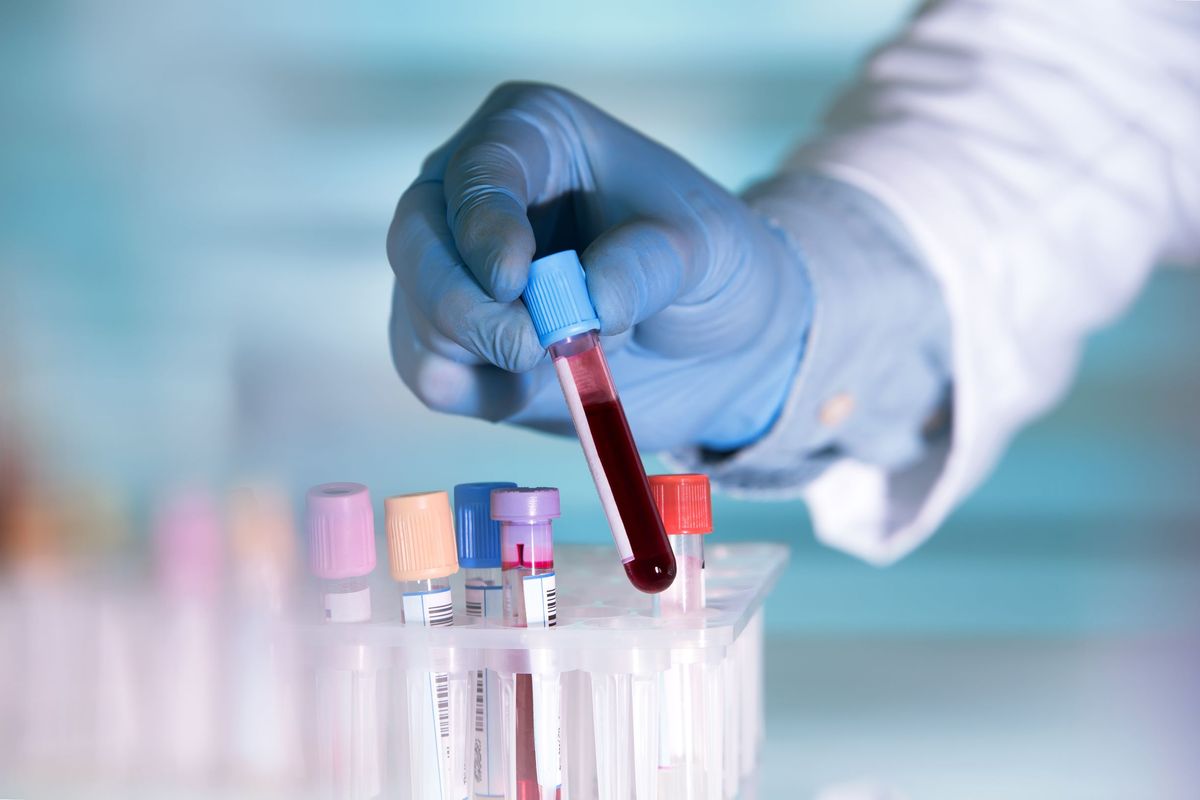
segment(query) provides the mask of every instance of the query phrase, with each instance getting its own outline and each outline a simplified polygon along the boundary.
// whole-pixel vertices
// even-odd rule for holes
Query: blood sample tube
[[[553,555],[552,520],[560,515],[559,492],[552,488],[495,489],[491,496],[491,517],[501,523],[501,546],[505,625],[519,627],[553,627],[557,620],[557,594]],[[515,788],[515,800],[556,800],[561,794],[560,715],[560,676],[519,674],[515,676],[514,774],[508,783]]]
[[[708,477],[701,474],[651,475],[648,481],[677,563],[678,573],[672,586],[654,599],[661,615],[688,614],[705,606],[704,555],[703,534],[712,533],[711,498]]]
[[[675,576],[676,562],[656,509],[643,467],[599,340],[600,325],[588,295],[584,273],[574,250],[561,252],[533,261],[523,298],[541,342],[551,355],[566,401],[627,576],[636,589],[648,593],[658,593],[670,586]]]

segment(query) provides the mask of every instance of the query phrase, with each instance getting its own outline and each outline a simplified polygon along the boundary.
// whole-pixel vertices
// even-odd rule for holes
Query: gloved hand
[[[729,450],[752,442],[767,429],[782,405],[803,352],[813,302],[801,256],[778,228],[675,154],[566,91],[543,85],[507,84],[497,88],[465,125],[427,159],[417,179],[401,198],[388,236],[388,255],[396,277],[391,328],[392,353],[400,376],[423,402],[434,409],[566,433],[572,429],[557,382],[520,298],[532,258],[568,248],[579,250],[617,387],[639,445],[652,450],[698,444]]]

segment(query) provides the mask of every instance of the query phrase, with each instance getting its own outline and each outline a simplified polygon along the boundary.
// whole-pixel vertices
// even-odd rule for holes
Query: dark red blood
[[[674,580],[676,569],[675,559],[652,496],[642,463],[621,405],[617,401],[584,402],[583,409],[600,462],[608,481],[634,556],[624,565],[629,580],[640,592],[657,593],[668,588]]]

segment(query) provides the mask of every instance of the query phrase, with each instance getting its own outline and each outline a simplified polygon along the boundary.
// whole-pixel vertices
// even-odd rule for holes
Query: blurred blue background
[[[537,79],[564,85],[681,152],[725,185],[738,188],[769,172],[814,125],[823,106],[872,47],[902,23],[914,4],[901,1],[701,3],[670,2],[645,4],[355,4],[103,2],[6,4],[0,14],[0,425],[14,432],[47,482],[110,487],[138,509],[165,486],[191,480],[227,484],[266,475],[295,490],[326,480],[357,480],[383,495],[495,478],[561,486],[566,507],[559,531],[566,540],[605,540],[608,535],[577,443],[428,412],[392,373],[386,337],[391,278],[383,243],[394,202],[421,162],[502,80]],[[1022,434],[990,480],[926,547],[892,569],[874,569],[814,544],[802,505],[716,500],[721,538],[787,540],[794,558],[768,613],[768,740],[763,794],[871,775],[923,796],[939,796],[957,777],[986,772],[992,782],[972,796],[1003,796],[1015,786],[1108,788],[1056,796],[1130,796],[1119,788],[1174,788],[1173,745],[1194,740],[1195,726],[1171,716],[1182,696],[1150,677],[1122,697],[1137,721],[1105,717],[1128,675],[1151,676],[1196,662],[1183,643],[1200,628],[1200,340],[1195,322],[1200,286],[1197,276],[1163,271],[1119,324],[1093,338],[1072,393],[1058,409]],[[1060,748],[1034,748],[1023,732],[1043,730]],[[800,778],[786,762],[792,752],[808,753]],[[1126,665],[1161,652],[1143,671]],[[1140,747],[1112,734],[1122,724]]]

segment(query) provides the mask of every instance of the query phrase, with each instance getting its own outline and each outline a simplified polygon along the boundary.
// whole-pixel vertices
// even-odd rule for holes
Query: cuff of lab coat
[[[887,323],[900,326],[915,309],[890,302],[881,308],[878,297],[918,306],[929,299],[929,289],[913,290],[914,279],[932,288],[932,303],[941,304],[935,286],[920,264],[901,229],[884,208],[857,189],[815,175],[780,178],[749,196],[752,204],[792,237],[808,267],[815,304],[805,355],[778,419],[760,440],[731,454],[718,454],[699,448],[686,448],[665,456],[675,469],[706,472],[717,488],[731,495],[763,499],[802,497],[808,501],[817,537],[825,543],[877,564],[889,563],[918,545],[932,530],[913,526],[926,496],[938,479],[948,451],[948,437],[926,442],[919,456],[898,467],[885,467],[848,457],[840,439],[850,427],[863,424],[855,415],[866,413],[864,399],[881,389],[870,382],[879,375],[870,365],[889,360],[887,325],[881,325],[880,315],[900,314]],[[912,423],[919,430],[922,419]]]

